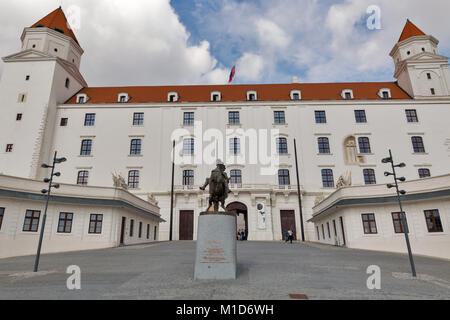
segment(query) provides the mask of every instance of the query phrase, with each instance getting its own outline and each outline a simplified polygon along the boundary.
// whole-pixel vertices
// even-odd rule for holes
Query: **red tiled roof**
[[[50,13],[46,16],[31,26],[33,28],[39,26],[48,27],[46,28],[54,29],[56,28],[63,31],[65,35],[66,35],[74,39],[78,44],[78,41],[75,35],[71,29],[69,25],[66,16],[60,6],[59,8]]]
[[[222,98],[221,102],[246,101],[246,93],[253,90],[257,92],[257,101],[290,101],[290,90],[300,90],[302,100],[343,100],[341,93],[343,89],[352,89],[355,100],[382,100],[378,95],[379,90],[383,88],[388,88],[391,92],[392,99],[412,99],[395,82],[373,82],[371,83],[308,83],[274,84],[236,85],[215,85],[163,86],[119,87],[95,87],[82,89],[79,93],[86,94],[89,98],[88,104],[117,103],[119,93],[128,93],[130,99],[127,103],[162,103],[167,102],[167,97],[169,92],[177,92],[179,96],[178,102],[210,102],[210,98],[211,92],[216,91],[221,92]],[[76,95],[68,100],[65,104],[72,104],[76,103]]]
[[[398,42],[400,42],[407,39],[416,36],[418,36],[427,35],[415,25],[408,19],[400,37]]]

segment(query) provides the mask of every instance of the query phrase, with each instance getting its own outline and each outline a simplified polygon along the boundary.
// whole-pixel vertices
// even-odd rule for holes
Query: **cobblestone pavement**
[[[414,280],[410,275],[410,268],[407,255],[348,249],[309,243],[257,242],[238,242],[238,279],[230,281],[193,281],[195,253],[195,242],[163,242],[159,243],[100,250],[45,255],[41,256],[40,273],[31,273],[34,263],[34,256],[0,259],[0,299],[208,299],[220,300],[235,299],[290,299],[289,294],[305,294],[311,299],[450,299],[450,261],[415,256],[418,277]],[[67,277],[66,270],[69,265],[78,265],[81,270],[81,290],[68,290],[66,286]],[[378,265],[381,270],[381,290],[368,290],[366,283],[369,276],[366,272],[369,265]]]

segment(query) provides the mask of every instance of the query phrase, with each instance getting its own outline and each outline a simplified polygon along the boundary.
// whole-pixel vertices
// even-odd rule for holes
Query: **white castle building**
[[[281,240],[285,230],[292,229],[297,239],[301,239],[301,225],[297,187],[294,145],[296,139],[302,197],[302,212],[306,240],[343,244],[346,234],[358,227],[363,233],[365,220],[348,220],[344,213],[334,218],[336,239],[316,230],[323,222],[323,201],[339,187],[351,185],[355,192],[367,185],[392,183],[392,178],[382,174],[390,168],[381,162],[391,148],[396,160],[406,163],[406,167],[397,170],[408,180],[418,180],[414,190],[420,193],[420,182],[450,174],[450,76],[447,57],[439,55],[438,40],[407,21],[400,38],[390,53],[394,61],[396,82],[334,83],[310,83],[227,85],[125,87],[89,87],[79,69],[84,50],[69,27],[63,11],[59,8],[23,31],[21,51],[3,58],[4,66],[0,87],[0,172],[5,175],[36,180],[45,178],[49,171],[40,167],[41,163],[50,163],[54,150],[69,160],[58,167],[62,174],[57,182],[100,187],[112,187],[111,172],[122,172],[132,193],[144,199],[155,198],[161,210],[160,240],[169,239],[172,159],[172,139],[176,138],[176,155],[173,221],[173,240],[196,239],[197,216],[207,208],[208,194],[198,189],[214,167],[214,161],[207,161],[201,156],[219,157],[226,162],[231,191],[227,200],[228,208],[238,214],[238,228],[245,228],[248,240]],[[434,216],[441,226],[437,232],[446,239],[439,242],[449,244],[450,206],[447,202],[438,208],[437,203],[418,209],[423,212],[416,222],[425,228],[429,222],[423,210],[439,210]],[[208,132],[220,132],[221,140],[208,139]],[[268,147],[267,159],[261,153],[262,145]],[[395,227],[395,219],[386,224],[386,229]],[[444,193],[440,198],[450,195],[450,183]],[[393,237],[390,233],[386,231],[383,237]],[[369,213],[364,207],[359,214]],[[262,170],[271,166],[273,170]]]

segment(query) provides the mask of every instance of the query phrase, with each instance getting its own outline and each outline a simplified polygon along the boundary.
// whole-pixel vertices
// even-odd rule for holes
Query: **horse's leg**
[[[219,202],[217,201],[215,202],[214,203],[214,211],[217,212],[218,212],[219,206]]]

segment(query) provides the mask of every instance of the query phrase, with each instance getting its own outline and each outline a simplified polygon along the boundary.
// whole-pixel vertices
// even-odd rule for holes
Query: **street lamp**
[[[67,161],[67,159],[63,157],[64,158],[56,158],[57,152],[55,151],[53,160],[53,164],[52,166],[45,164],[40,165],[43,168],[51,168],[51,173],[50,178],[45,178],[43,181],[50,184],[49,185],[48,189],[42,189],[41,192],[42,194],[46,194],[47,196],[43,219],[41,229],[36,258],[35,261],[34,272],[37,272],[38,270],[40,256],[42,244],[44,232],[47,213],[48,206],[50,198],[51,191],[52,187],[57,189],[60,188],[60,184],[53,184],[53,177],[56,176],[58,177],[62,174],[59,172],[54,173],[55,165]]]
[[[405,195],[407,191],[403,190],[399,190],[398,181],[402,182],[406,181],[405,177],[397,177],[395,170],[396,167],[403,168],[407,165],[405,163],[401,163],[394,166],[394,162],[391,150],[389,150],[389,157],[382,159],[382,163],[386,164],[391,162],[392,172],[385,171],[384,174],[387,177],[393,175],[395,184],[387,184],[387,188],[390,189],[394,187],[396,188],[397,196],[398,201],[400,209],[400,214],[403,231],[405,235],[405,239],[408,251],[409,258],[411,266],[412,274],[413,277],[416,277],[416,272],[410,244],[409,239],[407,227],[405,218],[405,214],[402,208],[402,205],[400,195]]]

